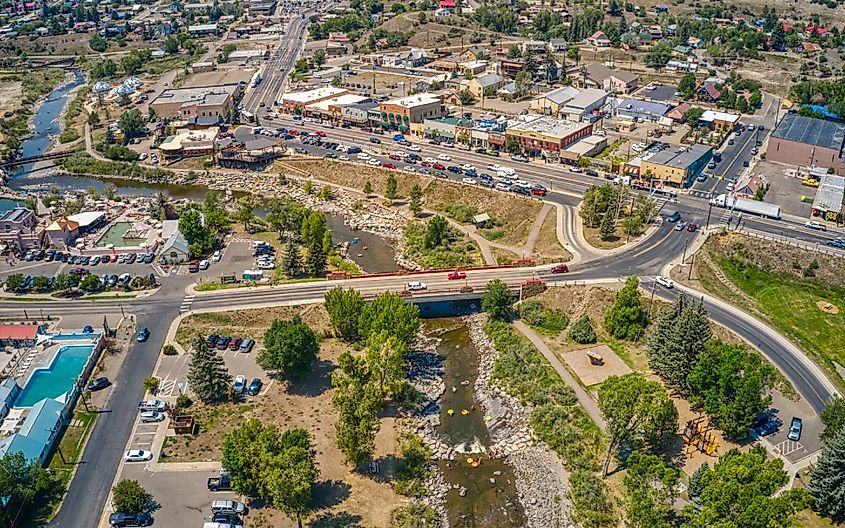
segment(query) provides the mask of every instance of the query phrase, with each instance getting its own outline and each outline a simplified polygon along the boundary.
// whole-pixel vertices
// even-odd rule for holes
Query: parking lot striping
[[[273,379],[271,379],[269,383],[266,386],[264,390],[264,391],[261,392],[260,395],[266,395],[270,388],[273,384],[275,380]]]
[[[798,451],[804,449],[804,446],[799,442],[790,440],[786,440],[777,444],[776,447],[781,453],[783,456],[787,456],[790,454]]]
[[[182,313],[190,311],[192,303],[195,298],[195,295],[186,295],[182,302],[180,306],[180,313]]]

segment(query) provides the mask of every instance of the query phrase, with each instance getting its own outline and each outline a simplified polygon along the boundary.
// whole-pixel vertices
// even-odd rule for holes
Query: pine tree
[[[284,252],[281,263],[281,269],[284,274],[289,277],[294,277],[300,274],[303,268],[301,258],[297,247],[292,240],[288,240],[285,245]]]
[[[323,250],[322,241],[315,241],[309,244],[307,261],[306,263],[309,274],[316,276],[320,275],[325,271],[327,258],[326,254]]]
[[[709,465],[706,461],[691,476],[688,483],[688,495],[693,502],[697,501],[704,487],[704,483],[703,479],[705,475],[710,469]]]
[[[387,178],[385,194],[386,198],[392,200],[398,198],[397,191],[397,181],[395,175],[391,173]]]
[[[825,442],[820,456],[817,463],[811,470],[811,481],[807,489],[815,500],[815,507],[821,512],[837,523],[845,522],[845,473],[843,469],[845,465],[845,428],[840,428],[835,435]]]
[[[327,255],[331,253],[334,245],[332,238],[332,229],[326,229],[323,234],[322,244],[323,252]]]
[[[599,228],[599,233],[602,240],[609,240],[613,235],[615,228],[613,218],[613,216],[609,210],[603,215]]]
[[[420,186],[416,183],[411,189],[409,195],[409,208],[412,213],[416,216],[421,212],[422,208],[422,192]]]
[[[208,346],[206,340],[200,336],[193,341],[193,351],[191,356],[187,378],[191,391],[203,402],[219,401],[225,397],[232,381],[223,359],[216,351]]]
[[[586,344],[595,343],[597,338],[590,317],[585,313],[577,320],[572,325],[568,333],[570,339],[580,344]]]
[[[705,343],[713,336],[706,310],[702,301],[691,301],[682,294],[661,318],[654,332],[650,337],[647,350],[650,367],[665,380],[668,386],[682,395],[689,396],[687,378],[705,347]]]

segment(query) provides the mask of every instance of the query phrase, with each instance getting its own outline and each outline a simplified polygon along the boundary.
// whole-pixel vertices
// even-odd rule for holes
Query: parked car
[[[655,278],[655,282],[668,289],[674,288],[674,282],[670,279],[666,277],[662,276],[658,276]]]
[[[250,383],[247,390],[247,394],[253,396],[258,395],[263,384],[259,378],[253,378]]]
[[[246,379],[244,375],[238,375],[235,379],[233,383],[233,390],[238,394],[243,394],[245,389]]]
[[[226,350],[231,339],[229,336],[221,336],[218,340],[216,344],[216,349],[221,350]]]
[[[216,250],[213,254],[211,260],[214,262],[218,262],[221,260],[222,256],[221,252],[220,250]]]
[[[153,456],[152,452],[144,450],[130,450],[125,452],[124,461],[129,462],[139,462],[152,460]]]
[[[139,403],[138,406],[139,411],[143,412],[148,411],[157,411],[162,412],[167,409],[167,403],[164,401],[155,399],[153,400],[146,400]]]
[[[535,184],[531,186],[531,193],[532,195],[541,196],[545,196],[548,194],[548,190],[543,186],[538,184]]]
[[[555,274],[560,273],[566,273],[570,270],[566,264],[555,264],[550,270],[550,272]]]
[[[204,259],[199,262],[198,268],[203,271],[208,269],[210,265],[209,261]]]
[[[214,500],[211,504],[211,510],[212,514],[223,513],[242,515],[246,512],[246,506],[241,502],[230,500]]]
[[[801,437],[803,426],[802,420],[797,417],[793,417],[791,421],[788,437],[789,440],[798,441]]]
[[[199,262],[197,261],[191,261],[188,267],[188,271],[191,273],[195,273],[199,271]]]
[[[94,331],[93,327],[91,325],[87,325],[83,327],[82,332],[82,333],[87,334],[93,333]]]
[[[210,347],[215,347],[218,340],[219,340],[220,336],[217,334],[212,334],[207,337],[206,342],[207,346]]]
[[[234,351],[238,350],[242,341],[242,339],[237,337],[233,337],[228,346],[228,349]]]
[[[598,177],[599,175],[600,174],[596,171],[591,169],[589,169],[585,171],[585,173],[586,175],[594,177]]]
[[[165,417],[163,413],[156,411],[145,411],[140,414],[140,419],[142,423],[151,423],[163,421]]]
[[[93,392],[107,388],[111,383],[107,377],[99,377],[89,382],[88,386],[88,390]]]
[[[136,336],[136,340],[140,343],[146,342],[148,339],[150,335],[150,331],[145,327],[144,327],[140,330],[139,330]]]
[[[242,341],[239,347],[239,351],[245,353],[249,353],[252,349],[254,346],[255,342],[253,339],[247,338]]]
[[[465,271],[462,271],[456,270],[451,272],[446,276],[450,280],[457,280],[466,279],[467,275]]]
[[[152,525],[152,519],[149,514],[142,512],[114,512],[109,517],[109,524],[114,527],[144,527]]]
[[[231,485],[229,476],[226,474],[222,474],[218,477],[212,477],[207,480],[207,487],[209,491],[224,491],[231,490]]]
[[[406,289],[409,291],[423,291],[427,289],[427,285],[425,283],[417,281],[411,281],[406,284]]]

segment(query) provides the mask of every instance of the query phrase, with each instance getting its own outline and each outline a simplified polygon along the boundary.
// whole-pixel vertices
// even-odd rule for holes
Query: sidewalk
[[[545,343],[539,334],[521,321],[517,320],[513,322],[514,327],[530,340],[541,353],[549,362],[565,383],[574,391],[579,403],[583,408],[591,419],[603,430],[607,427],[602,417],[596,401],[578,382],[570,373],[557,356]]]

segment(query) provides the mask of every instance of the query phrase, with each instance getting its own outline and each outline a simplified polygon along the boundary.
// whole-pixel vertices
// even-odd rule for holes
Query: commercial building
[[[657,122],[669,111],[670,106],[662,103],[651,102],[628,98],[623,99],[617,99],[614,103],[616,114],[621,117],[627,118],[633,120]]]
[[[36,460],[40,466],[45,464],[50,451],[69,415],[64,403],[54,399],[45,398],[28,409],[12,408],[4,421],[0,433],[7,432],[12,433],[0,439],[0,457],[13,453],[20,452],[27,461]]]
[[[165,138],[159,146],[159,150],[165,159],[176,159],[180,158],[212,154],[214,150],[214,143],[219,133],[220,128],[215,126],[204,129],[177,129],[176,133]]]
[[[272,15],[276,7],[276,0],[246,0],[247,8],[250,15],[265,15],[267,16]]]
[[[811,216],[832,222],[837,222],[842,214],[843,204],[843,199],[845,199],[845,177],[834,175],[823,174],[812,205]]]
[[[695,144],[690,147],[676,151],[669,149],[658,152],[649,158],[642,160],[640,171],[641,176],[673,184],[679,187],[689,187],[704,169],[713,156],[712,148],[706,145]]]
[[[605,105],[608,95],[603,89],[590,88],[581,92],[566,103],[560,111],[561,116],[571,121],[592,121],[595,114]]]
[[[61,217],[53,222],[45,229],[48,245],[54,247],[65,249],[73,245],[79,235],[79,224],[65,217]]]
[[[229,54],[229,61],[238,61],[261,60],[266,59],[269,55],[269,51],[266,49],[247,49],[243,50],[236,50]]]
[[[342,117],[342,109],[347,106],[358,105],[370,101],[369,97],[351,93],[346,93],[339,96],[326,99],[307,105],[304,110],[305,115],[318,116],[322,118],[339,119]]]
[[[341,109],[341,116],[342,120],[351,124],[362,125],[367,125],[370,121],[371,112],[375,112],[377,115],[378,103],[373,101],[343,106]]]
[[[560,154],[560,158],[572,161],[576,161],[582,157],[592,157],[599,153],[607,147],[607,136],[590,135],[579,140],[565,149]]]
[[[580,93],[577,89],[570,86],[564,86],[539,95],[533,98],[529,107],[532,112],[544,115],[559,117],[560,112],[564,105],[574,98]]]
[[[39,224],[36,216],[33,211],[23,208],[15,208],[4,213],[0,217],[0,243],[6,248],[18,253],[23,253],[31,249],[41,248],[44,237],[44,228]]]
[[[69,221],[77,223],[80,235],[86,234],[94,231],[107,224],[106,212],[98,211],[84,211],[67,217]]]
[[[592,134],[593,126],[589,123],[575,122],[534,115],[524,115],[507,122],[506,137],[513,137],[518,143],[522,151],[533,157],[540,156],[557,156],[560,152],[579,140]]]
[[[217,24],[198,24],[188,26],[188,32],[191,36],[196,37],[201,37],[217,35],[219,34],[219,28]]]
[[[782,119],[769,138],[766,155],[768,160],[798,166],[833,168],[837,174],[845,175],[845,162],[843,162],[843,141],[845,141],[845,125],[825,120],[806,117],[788,113]]]
[[[475,97],[479,99],[485,96],[489,96],[494,95],[497,90],[505,84],[505,80],[501,75],[490,73],[474,77],[466,82],[466,89]]]
[[[0,326],[0,346],[18,348],[31,347],[35,345],[39,334],[42,332],[42,327],[34,324],[27,325],[13,324],[4,324]]]
[[[394,126],[402,130],[409,130],[409,123],[421,123],[427,118],[434,118],[446,116],[447,111],[441,97],[427,93],[423,93],[379,103],[379,109],[381,120],[379,124],[384,127]]]
[[[185,120],[192,118],[219,118],[225,121],[229,118],[236,101],[242,95],[242,86],[238,83],[231,83],[217,86],[167,89],[150,102],[150,107],[158,117],[178,118]]]
[[[302,112],[306,106],[328,99],[346,94],[349,90],[328,86],[324,86],[314,89],[300,92],[286,93],[281,97],[283,110],[291,113],[298,112]]]
[[[720,132],[730,132],[736,129],[739,123],[740,116],[737,114],[733,114],[710,110],[706,110],[699,119],[699,123],[703,124],[712,130]]]

